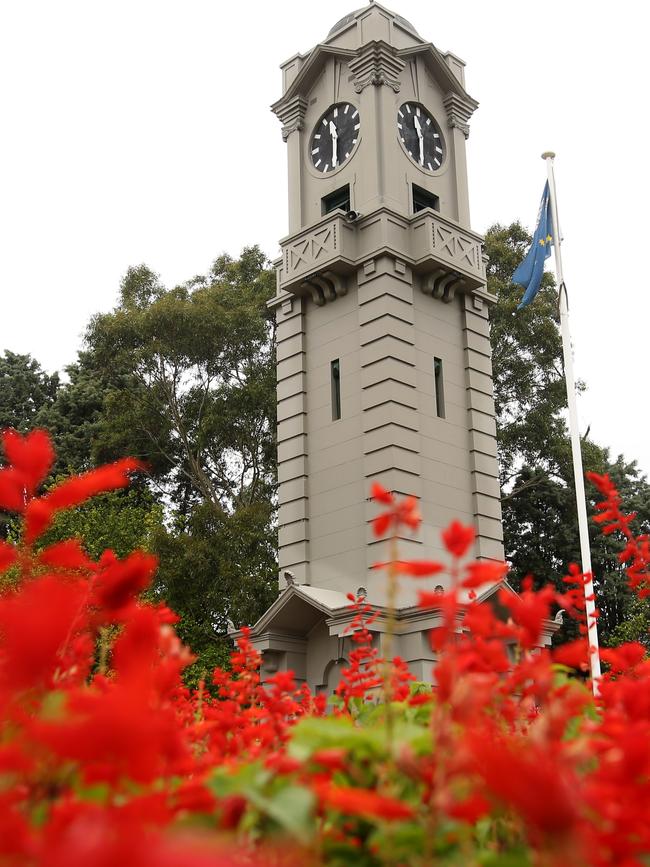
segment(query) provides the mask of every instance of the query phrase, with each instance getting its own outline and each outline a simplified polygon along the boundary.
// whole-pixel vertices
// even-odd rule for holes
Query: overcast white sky
[[[273,258],[286,231],[286,158],[279,123],[267,106],[280,95],[279,62],[320,42],[337,19],[356,8],[350,0],[225,3],[214,0],[0,0],[0,348],[34,355],[50,371],[74,361],[88,317],[113,307],[120,279],[129,265],[147,262],[169,286],[203,272],[223,250],[237,255],[243,246],[257,242]],[[426,40],[465,59],[468,91],[480,102],[468,144],[473,228],[482,232],[494,221],[533,223],[546,175],[540,152],[554,149],[565,273],[569,289],[577,374],[590,386],[579,406],[582,429],[589,423],[593,438],[650,470],[647,391],[648,267],[650,173],[648,155],[648,12],[640,0],[545,0],[464,0],[463,4],[397,0],[386,4],[410,20]]]

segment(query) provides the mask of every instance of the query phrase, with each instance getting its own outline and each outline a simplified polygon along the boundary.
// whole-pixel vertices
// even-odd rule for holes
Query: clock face
[[[339,103],[330,107],[319,121],[313,133],[310,145],[310,153],[313,166],[319,171],[325,173],[333,171],[345,162],[349,157],[357,142],[360,128],[360,118],[358,110],[349,103]]]
[[[403,145],[413,160],[422,168],[429,171],[437,171],[442,165],[445,154],[444,141],[439,127],[431,115],[419,104],[412,102],[407,102],[402,105],[398,111],[397,124],[397,131]]]

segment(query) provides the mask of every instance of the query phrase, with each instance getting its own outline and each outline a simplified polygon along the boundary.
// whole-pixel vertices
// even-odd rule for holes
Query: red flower
[[[52,576],[45,576],[25,583],[18,591],[0,599],[0,633],[2,637],[2,653],[0,657],[0,680],[13,689],[20,690],[41,686],[53,675],[71,638],[85,626],[86,620],[85,602],[87,597],[87,587],[85,583],[68,581]]]
[[[508,741],[493,734],[475,732],[468,746],[474,756],[476,773],[481,776],[487,785],[490,795],[501,801],[519,813],[527,824],[533,838],[539,842],[548,835],[551,841],[573,830],[576,817],[575,782],[565,768],[555,766],[542,746],[538,745],[531,739],[516,741],[513,737]]]
[[[566,643],[557,647],[552,650],[552,657],[554,662],[561,665],[582,670],[587,670],[588,664],[588,643],[585,638],[580,638],[574,641]]]
[[[8,511],[23,512],[25,507],[25,494],[22,476],[13,468],[9,467],[0,469],[0,509]]]
[[[392,494],[377,483],[373,483],[371,496],[378,501],[390,506],[390,508],[373,519],[373,533],[378,537],[383,535],[392,527],[397,531],[401,525],[416,530],[422,520],[418,510],[418,500],[413,497],[406,497],[397,503]]]
[[[118,612],[134,599],[136,595],[149,586],[157,567],[157,557],[137,550],[123,560],[115,560],[107,565],[99,573],[97,577],[94,592],[94,601],[99,608],[113,614]]]
[[[54,452],[50,438],[46,431],[37,429],[24,436],[11,428],[3,432],[2,436],[5,453],[10,463],[20,476],[25,489],[28,496],[32,496],[39,484],[43,482],[50,470],[54,460]]]
[[[18,555],[16,548],[12,545],[1,540],[0,541],[0,573],[4,572],[15,563]]]
[[[436,561],[424,560],[415,560],[403,561],[399,560],[373,564],[373,569],[394,568],[396,572],[413,577],[423,577],[437,574],[444,570],[444,565]]]
[[[481,561],[468,564],[466,568],[467,577],[462,581],[461,586],[467,588],[476,588],[485,584],[492,584],[501,580],[507,572],[509,568],[507,563],[496,561]]]
[[[350,815],[355,815],[372,818],[391,820],[402,820],[412,818],[415,812],[411,806],[394,798],[382,795],[370,790],[325,784],[317,787],[316,792],[321,802],[325,806]]]
[[[475,531],[473,527],[463,525],[459,521],[455,520],[442,532],[442,539],[446,549],[450,553],[455,557],[459,558],[465,555],[475,538]]]
[[[345,769],[346,765],[347,749],[339,747],[331,747],[329,748],[322,748],[314,752],[311,757],[311,761],[324,767],[332,771]]]
[[[387,505],[392,505],[394,501],[393,494],[377,482],[373,482],[371,488],[371,498]]]
[[[601,649],[600,654],[602,661],[608,663],[610,667],[613,671],[620,672],[628,671],[638,665],[646,656],[646,648],[638,642],[629,642],[618,647]]]
[[[94,569],[96,565],[88,557],[83,550],[78,540],[70,539],[52,545],[44,549],[39,555],[40,562],[49,567],[58,567],[63,569],[80,570],[84,570],[88,571]]]
[[[74,476],[52,489],[45,498],[54,511],[79,505],[95,495],[124,487],[129,484],[129,473],[144,469],[144,465],[140,461],[130,458],[126,458],[101,467],[81,475]]]

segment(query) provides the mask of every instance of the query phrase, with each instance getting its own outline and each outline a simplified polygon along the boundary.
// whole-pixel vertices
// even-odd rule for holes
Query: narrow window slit
[[[332,421],[341,419],[341,401],[340,378],[340,363],[339,359],[331,361],[331,393],[332,415]]]
[[[436,413],[439,418],[445,418],[444,382],[443,381],[443,363],[441,358],[434,357],[434,383],[436,407]]]

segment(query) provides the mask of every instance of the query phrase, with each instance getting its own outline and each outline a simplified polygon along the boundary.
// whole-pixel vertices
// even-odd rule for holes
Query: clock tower
[[[347,593],[363,593],[381,612],[373,627],[381,651],[386,576],[370,567],[386,557],[383,543],[373,538],[370,522],[378,510],[368,495],[373,479],[399,494],[413,494],[419,499],[423,522],[418,537],[400,540],[400,557],[441,558],[440,532],[454,517],[476,527],[475,557],[503,558],[488,311],[495,298],[487,293],[482,238],[470,229],[465,146],[476,102],[465,90],[463,61],[425,41],[407,20],[374,2],[338,21],[322,43],[282,64],[283,96],[271,107],[280,120],[288,156],[289,235],[281,241],[282,257],[277,263],[277,293],[270,303],[277,320],[278,478],[280,591],[277,600],[252,629],[252,641],[263,654],[263,673],[290,668],[313,689],[334,689],[349,652],[346,628],[351,618]],[[429,679],[433,657],[426,634],[439,620],[439,611],[417,609],[414,582],[404,582],[398,597],[397,649],[418,679]]]

